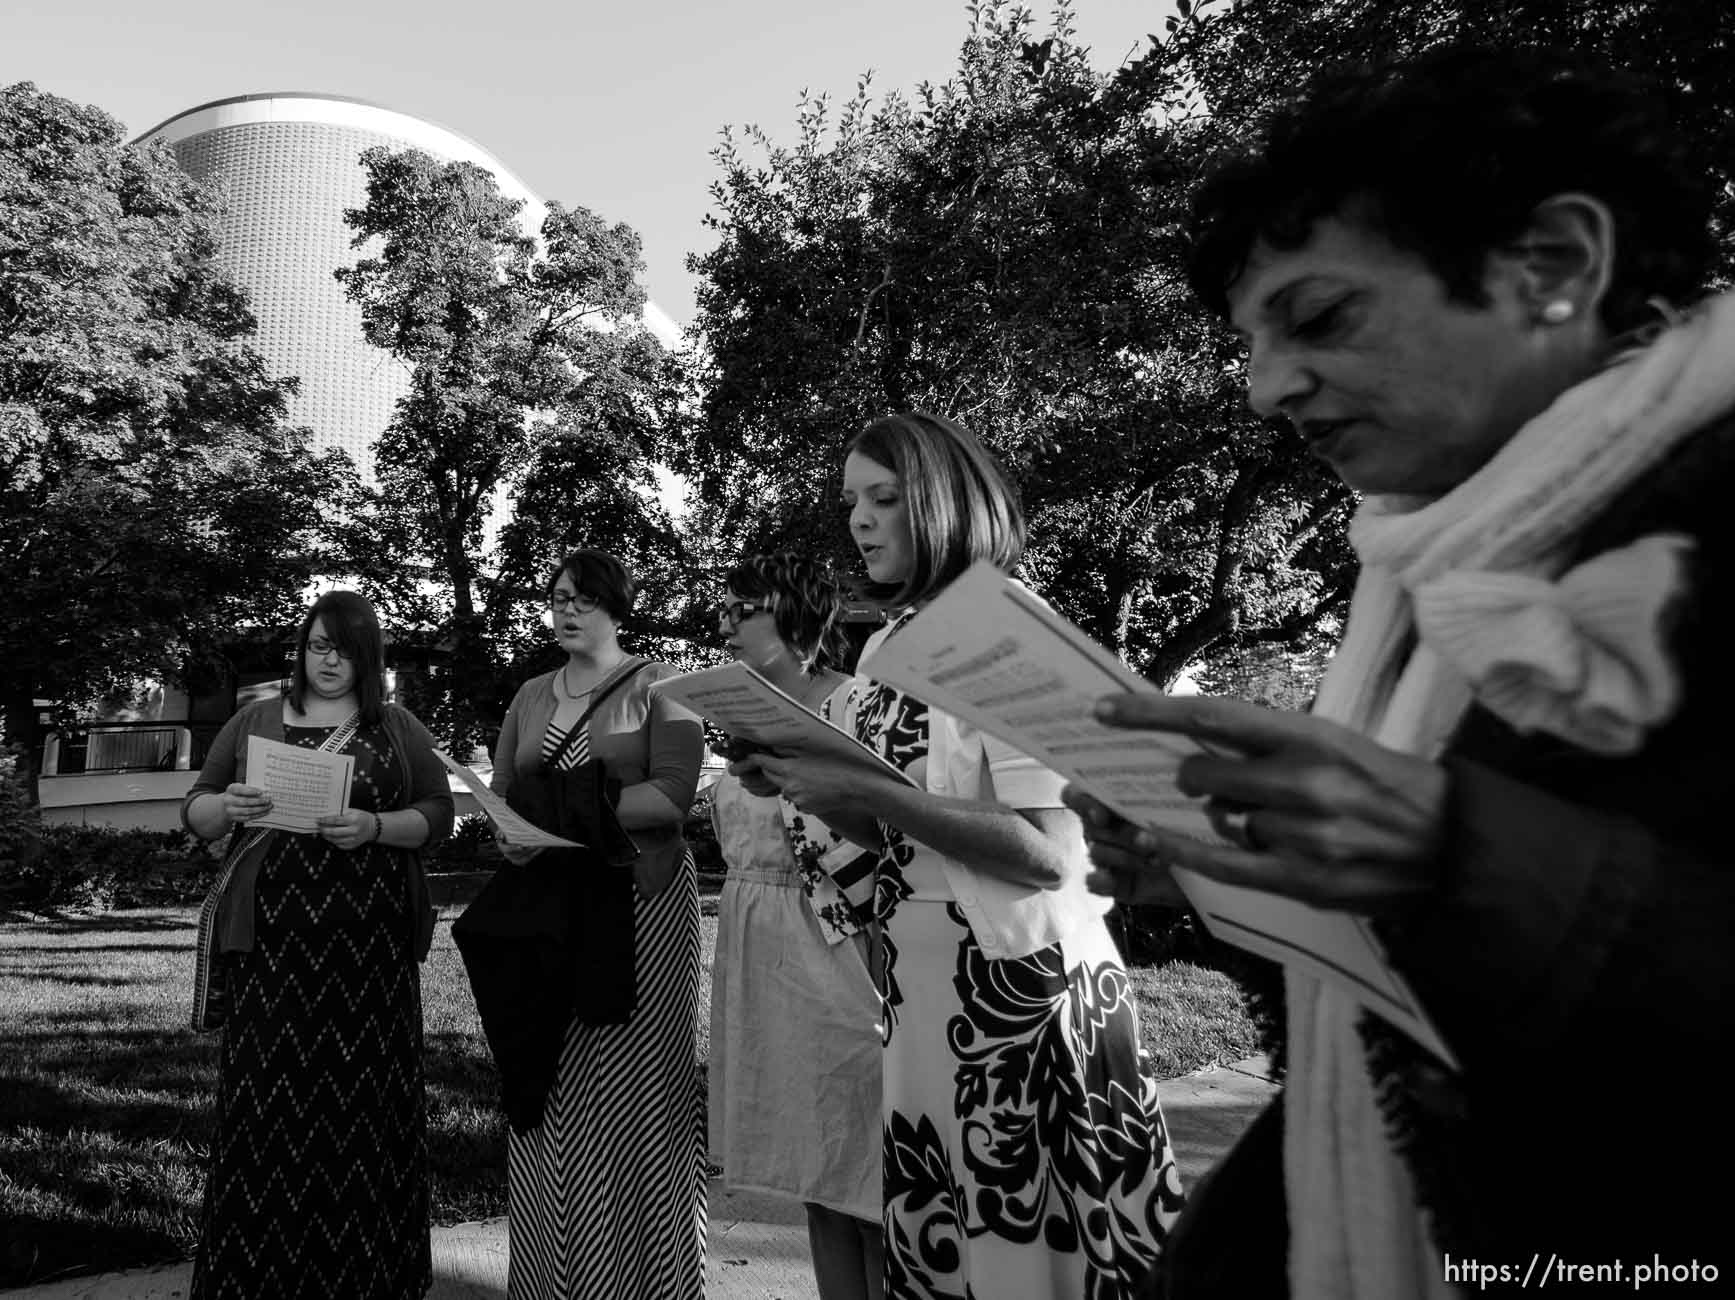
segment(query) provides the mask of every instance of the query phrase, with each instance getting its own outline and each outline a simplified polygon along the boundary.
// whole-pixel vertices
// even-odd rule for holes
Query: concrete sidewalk
[[[710,1227],[706,1293],[709,1300],[817,1300],[810,1267],[803,1210],[795,1202],[758,1194],[729,1192],[713,1181],[710,1194]],[[1158,1086],[1184,1186],[1192,1186],[1230,1147],[1275,1093],[1264,1057],[1169,1080]],[[432,1233],[434,1280],[429,1300],[494,1300],[506,1296],[507,1232],[505,1219],[435,1228]],[[192,1266],[184,1264],[83,1278],[5,1292],[22,1300],[186,1300]]]

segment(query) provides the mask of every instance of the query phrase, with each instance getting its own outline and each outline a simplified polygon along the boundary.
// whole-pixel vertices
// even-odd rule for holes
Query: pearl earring
[[[1576,310],[1574,304],[1568,300],[1561,299],[1551,301],[1544,305],[1540,313],[1541,318],[1546,324],[1557,325],[1562,324],[1571,319]]]

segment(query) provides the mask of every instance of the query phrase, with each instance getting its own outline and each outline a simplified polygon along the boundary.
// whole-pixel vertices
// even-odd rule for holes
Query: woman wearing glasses
[[[869,972],[866,928],[875,856],[850,845],[833,845],[823,828],[757,782],[726,775],[716,786],[712,818],[729,872],[720,897],[711,1004],[710,1137],[729,1186],[780,1193],[804,1201],[820,1300],[878,1300],[883,1292],[884,1252],[881,1209],[878,997]],[[847,662],[847,648],[835,625],[841,597],[834,583],[812,561],[790,554],[749,557],[728,574],[719,628],[731,653],[812,710],[828,718],[850,683],[835,667]]]
[[[701,1299],[705,1242],[703,1109],[695,1037],[700,956],[697,879],[681,830],[695,793],[704,740],[697,718],[647,689],[676,669],[626,653],[617,636],[634,603],[635,581],[620,560],[605,551],[584,549],[567,556],[554,572],[548,592],[554,634],[567,659],[559,668],[522,684],[503,721],[494,757],[493,789],[504,797],[547,764],[567,770],[594,758],[604,770],[619,822],[637,844],[632,905],[634,1009],[625,1024],[569,1024],[540,1125],[509,1137],[509,1292],[513,1300],[561,1300],[565,1297]],[[536,852],[501,845],[510,861],[525,862]]]
[[[247,780],[250,737],[342,753],[354,760],[348,807],[306,834],[273,829],[240,857],[219,918],[219,941],[228,956],[230,1001],[221,1044],[217,1133],[206,1185],[192,1290],[194,1297],[422,1297],[431,1284],[427,1150],[418,962],[429,950],[433,918],[417,851],[447,836],[453,820],[453,801],[430,734],[410,713],[384,700],[383,639],[373,607],[355,592],[333,591],[319,597],[300,624],[289,690],[237,712],[216,738],[181,812],[187,827],[207,840],[231,833],[250,837],[247,823],[272,811],[271,797]]]

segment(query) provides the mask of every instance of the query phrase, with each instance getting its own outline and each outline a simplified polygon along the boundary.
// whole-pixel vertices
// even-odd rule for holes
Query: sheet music
[[[487,815],[507,842],[515,846],[541,849],[584,847],[580,843],[555,835],[536,826],[512,809],[469,767],[459,763],[444,751],[435,750],[435,755],[449,772],[457,776],[475,797],[481,810]]]
[[[867,765],[908,783],[908,778],[843,730],[812,711],[746,664],[738,662],[661,679],[651,685],[650,691],[664,693],[732,735],[772,749],[816,752],[852,763]]]
[[[1220,843],[1200,800],[1179,793],[1174,780],[1180,763],[1206,748],[1185,735],[1112,728],[1095,720],[1091,706],[1102,696],[1117,692],[1162,693],[1021,586],[984,561],[969,569],[864,661],[859,669],[1008,742],[1085,790],[1131,822]],[[1326,911],[1274,894],[1218,883],[1191,871],[1175,870],[1174,877],[1210,930],[1222,939],[1332,983],[1448,1061],[1455,1059],[1384,952],[1365,917]]]
[[[324,752],[251,735],[247,737],[246,783],[264,791],[272,799],[272,812],[246,823],[250,827],[274,828],[300,834],[317,833],[317,818],[343,812],[348,806],[354,760],[349,754]]]

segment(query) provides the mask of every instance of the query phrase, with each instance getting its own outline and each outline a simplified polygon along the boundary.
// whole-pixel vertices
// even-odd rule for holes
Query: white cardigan
[[[950,858],[942,858],[944,876],[984,955],[994,959],[1023,957],[1071,936],[1083,925],[1099,924],[1114,901],[1089,890],[1084,882],[1089,862],[1081,840],[1075,860],[1068,862],[1064,880],[1053,889],[1017,883],[973,869]],[[1064,779],[1019,750],[940,710],[929,708],[925,789],[935,796],[995,802],[1017,810],[1060,809]],[[871,678],[857,677],[842,726],[854,735],[854,704],[871,688]],[[890,629],[873,634],[860,656],[866,661]]]

